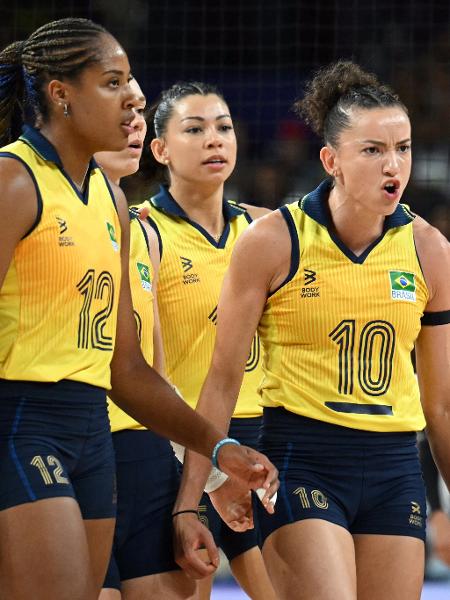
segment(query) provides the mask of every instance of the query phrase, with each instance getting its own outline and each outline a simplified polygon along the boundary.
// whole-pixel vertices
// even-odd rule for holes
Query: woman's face
[[[399,202],[410,177],[411,169],[411,128],[409,118],[401,107],[386,107],[370,109],[353,109],[350,114],[351,126],[341,131],[337,148],[333,149],[334,155],[334,170],[336,174],[336,185],[342,188],[346,197],[370,212],[385,216],[393,213]]]
[[[229,109],[225,102],[215,94],[203,95],[191,95],[181,99],[175,104],[165,132],[160,140],[159,152],[156,156],[158,160],[169,167],[171,182],[181,180],[199,185],[223,184],[233,171],[236,162],[237,144]]]
[[[105,151],[96,153],[95,158],[111,179],[116,182],[123,177],[133,174],[138,171],[147,129],[147,125],[144,116],[144,112],[146,100],[139,85],[134,78],[130,83],[130,87],[134,94],[135,100],[133,103],[133,119],[130,124],[134,131],[128,137],[128,144],[126,148],[122,150],[114,152]]]
[[[134,109],[137,103],[137,98],[135,92],[130,84],[132,80],[129,63],[125,52],[115,39],[108,34],[101,34],[99,38],[100,50],[100,60],[85,68],[76,79],[64,82],[65,96],[63,101],[68,103],[69,110],[68,125],[72,127],[73,135],[80,139],[86,149],[91,154],[103,150],[117,151],[124,149],[127,145],[129,136],[135,131],[132,123],[135,118]]]

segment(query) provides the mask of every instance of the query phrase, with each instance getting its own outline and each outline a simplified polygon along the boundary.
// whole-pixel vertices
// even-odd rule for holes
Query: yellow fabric
[[[59,167],[53,162],[46,160],[28,144],[20,140],[1,149],[20,158],[32,172],[42,200],[42,213],[36,226],[17,246],[0,293],[0,377],[4,379],[55,382],[64,379],[74,380],[105,388],[110,388],[110,364],[114,343],[120,282],[120,227],[118,215],[104,176],[98,167],[92,170],[89,179],[89,196],[87,204],[83,202]],[[16,208],[20,210],[20,196]]]
[[[153,335],[154,321],[152,284],[154,277],[153,265],[149,258],[149,251],[145,233],[137,218],[132,218],[130,222],[130,251],[129,272],[132,300],[141,347],[144,357],[149,364],[153,365]],[[145,429],[145,428],[108,399],[108,409],[112,432],[128,429]]]
[[[150,209],[150,217],[156,225],[162,241],[162,254],[159,276],[158,298],[167,376],[172,383],[177,386],[185,400],[192,408],[196,407],[201,388],[208,371],[214,346],[216,329],[217,307],[222,281],[228,266],[233,247],[238,237],[249,225],[244,209],[228,204],[237,214],[230,219],[228,234],[218,245],[194,224],[156,208],[152,203],[145,203]],[[257,389],[262,377],[262,371],[259,338],[254,339],[235,412],[234,417],[255,417],[262,414]]]
[[[420,329],[420,320],[428,298],[428,293],[415,250],[412,222],[388,229],[381,241],[372,248],[362,264],[352,261],[332,239],[326,227],[307,214],[301,202],[284,208],[291,216],[295,234],[291,234],[294,252],[299,249],[299,265],[292,278],[269,298],[259,329],[266,357],[264,367],[265,375],[261,388],[263,406],[281,406],[299,415],[348,427],[374,431],[412,431],[422,429],[425,424],[410,354]],[[357,410],[388,411],[391,406],[392,414],[356,414]],[[408,288],[407,276],[411,282],[413,274],[415,291],[407,294],[401,290]],[[344,406],[340,403],[352,403],[351,413],[341,412]],[[326,402],[336,403],[332,409]]]

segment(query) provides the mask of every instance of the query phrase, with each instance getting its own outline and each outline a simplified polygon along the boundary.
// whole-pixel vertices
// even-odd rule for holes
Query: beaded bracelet
[[[218,465],[218,453],[222,446],[229,444],[240,445],[239,441],[233,438],[225,438],[216,443],[212,453],[211,461],[214,467],[221,469]]]

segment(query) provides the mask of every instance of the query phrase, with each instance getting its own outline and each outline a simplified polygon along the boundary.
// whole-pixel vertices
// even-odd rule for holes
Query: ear
[[[164,165],[168,165],[169,161],[169,157],[167,148],[165,142],[162,138],[154,138],[150,144],[150,148],[152,152],[155,159],[160,163]]]
[[[61,108],[65,105],[70,105],[70,101],[68,87],[65,83],[59,80],[52,80],[48,83],[47,90],[48,94],[50,103],[55,106],[55,105]]]
[[[338,162],[335,149],[328,144],[322,148],[320,152],[320,158],[323,166],[328,175],[335,177],[337,176],[338,169],[337,164]]]

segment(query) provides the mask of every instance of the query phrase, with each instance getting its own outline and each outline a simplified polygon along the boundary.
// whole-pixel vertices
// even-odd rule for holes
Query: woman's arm
[[[16,247],[22,238],[28,233],[35,223],[38,213],[38,200],[35,186],[30,176],[21,162],[15,159],[6,157],[0,157],[0,180],[1,184],[0,205],[0,288],[2,286]]]
[[[251,344],[270,291],[275,288],[286,278],[290,267],[291,243],[287,227],[280,212],[265,216],[252,224],[242,235],[236,244],[228,271],[224,280],[219,302],[215,347],[209,371],[203,386],[196,411],[207,416],[222,430],[228,430],[229,422],[234,410]],[[186,452],[182,481],[174,511],[191,509],[198,505],[211,465],[197,454]],[[174,527],[176,542],[176,558],[180,565],[189,572],[201,577],[208,573],[195,551],[198,544],[197,536],[201,534],[195,520],[189,516],[175,520]],[[278,484],[275,480],[268,488],[265,501],[266,507]]]
[[[416,343],[416,360],[422,403],[427,425],[427,436],[438,467],[448,487],[450,486],[450,325],[448,316],[450,309],[450,245],[443,235],[424,221],[418,218],[415,228],[415,239],[419,258],[430,295],[425,313],[433,313],[438,322],[442,320],[442,324],[427,325],[425,320]]]
[[[122,276],[118,312],[116,342],[111,367],[112,384],[111,397],[116,404],[145,426],[166,437],[209,457],[216,443],[225,436],[217,427],[188,407],[186,403],[179,398],[163,378],[152,368],[148,366],[142,355],[139,345],[133,313],[128,273],[129,249],[129,223],[128,210],[123,192],[119,188],[115,188],[115,192],[122,230]],[[224,471],[244,482],[250,487],[262,485],[273,468],[271,464],[263,455],[244,447],[226,445],[219,452]]]

